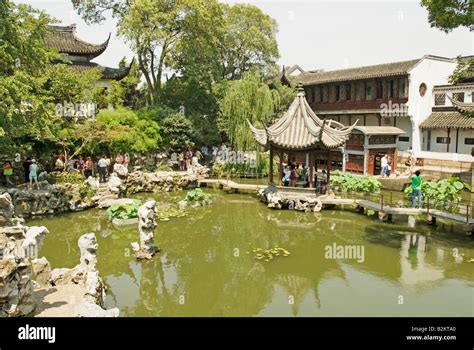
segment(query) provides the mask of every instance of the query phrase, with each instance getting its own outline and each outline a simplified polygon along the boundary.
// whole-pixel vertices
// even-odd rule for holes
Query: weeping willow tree
[[[256,149],[257,145],[252,136],[247,120],[257,127],[262,127],[263,124],[271,119],[279,109],[280,103],[280,96],[277,90],[272,90],[263,81],[258,70],[253,70],[245,75],[243,79],[229,82],[225,90],[223,97],[219,102],[219,110],[217,120],[219,131],[225,133],[234,147],[238,150],[249,150]]]

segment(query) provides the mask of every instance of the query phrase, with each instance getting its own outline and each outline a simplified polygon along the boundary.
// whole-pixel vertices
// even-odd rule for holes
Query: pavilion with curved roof
[[[282,166],[285,152],[289,160],[296,155],[305,156],[309,161],[309,179],[313,179],[315,160],[315,152],[326,152],[328,168],[327,166],[328,182],[330,175],[331,150],[337,149],[345,144],[357,123],[357,121],[351,126],[346,127],[334,120],[323,120],[318,117],[309,105],[305,97],[304,89],[301,84],[298,88],[297,95],[287,111],[284,115],[271,125],[258,128],[248,122],[256,142],[270,151],[270,160],[269,183],[273,184],[273,161],[275,152],[279,154],[279,173],[278,186],[282,185],[283,170]],[[313,187],[312,181],[309,181],[309,188]]]

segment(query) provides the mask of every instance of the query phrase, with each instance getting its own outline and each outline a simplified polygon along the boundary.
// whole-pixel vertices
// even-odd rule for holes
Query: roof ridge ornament
[[[300,97],[304,97],[305,95],[305,90],[303,85],[300,81],[300,83],[298,83],[297,88],[297,96]]]

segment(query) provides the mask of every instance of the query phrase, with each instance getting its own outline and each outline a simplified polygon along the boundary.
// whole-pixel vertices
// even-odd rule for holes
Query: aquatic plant
[[[381,184],[375,177],[371,176],[362,176],[354,175],[350,173],[343,173],[336,171],[330,176],[330,183],[337,189],[347,192],[370,193],[375,193],[380,191]]]
[[[187,192],[185,199],[188,202],[206,202],[210,201],[211,197],[211,196],[203,191],[199,187],[195,189]]]
[[[137,218],[138,216],[138,210],[142,202],[138,201],[134,201],[133,203],[127,204],[115,204],[109,207],[107,210],[108,215],[110,220],[115,219],[128,219]]]
[[[421,192],[422,190],[422,197],[423,201],[430,200],[430,207],[438,207],[450,210],[458,210],[457,205],[461,202],[462,198],[461,194],[464,189],[471,190],[471,187],[467,184],[463,183],[458,177],[451,177],[447,179],[442,179],[436,182],[432,181],[422,181]],[[412,191],[411,185],[405,188],[405,194],[410,196]]]
[[[283,248],[281,248],[277,246],[274,247],[269,249],[264,250],[263,248],[254,248],[253,247],[252,252],[255,253],[255,259],[259,260],[263,260],[262,259],[266,262],[273,260],[275,256],[276,257],[281,256],[286,257],[290,255],[290,252]],[[247,252],[247,254],[250,254],[250,252]]]
[[[169,221],[171,217],[172,218],[176,218],[183,217],[187,215],[187,211],[182,209],[178,209],[171,207],[169,208],[159,210],[157,215],[157,219],[161,221]]]

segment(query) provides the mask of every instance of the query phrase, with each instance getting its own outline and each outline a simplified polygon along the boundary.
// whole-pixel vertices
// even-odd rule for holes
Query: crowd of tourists
[[[199,149],[193,150],[190,146],[185,152],[181,152],[177,155],[178,165],[180,171],[185,171],[189,170],[192,166],[196,166],[202,163],[209,153],[207,146],[204,146]]]
[[[288,162],[288,164],[283,164],[283,173],[282,182],[284,186],[291,187],[297,187],[299,183],[303,187],[308,187],[311,180],[312,184],[312,187],[317,189],[320,192],[326,192],[327,187],[328,183],[328,178],[326,170],[322,170],[321,174],[319,176],[313,167],[313,178],[309,179],[310,175],[308,167],[305,164]]]
[[[79,155],[76,160],[71,157],[73,156],[67,156],[67,162],[65,159],[66,157],[62,154],[57,155],[54,167],[56,171],[61,172],[65,171],[69,173],[72,173],[76,171],[80,172],[86,179],[92,176],[93,177],[98,173],[100,182],[106,182],[109,175],[112,171],[112,164],[121,164],[128,168],[130,161],[129,155],[118,153],[113,162],[108,155],[103,155],[95,160],[93,156],[87,156]]]
[[[106,182],[109,175],[112,171],[112,164],[121,164],[128,168],[130,160],[128,154],[117,154],[113,163],[109,156],[104,155],[98,158],[91,156],[87,156],[79,155],[76,160],[70,155],[66,156],[61,153],[56,155],[53,162],[46,161],[41,168],[45,172],[55,172],[80,173],[86,179],[91,176],[93,177],[98,173],[100,182]],[[40,188],[38,178],[39,170],[38,163],[35,158],[28,157],[22,162],[23,174],[23,180],[30,190],[35,184],[38,189]],[[3,163],[3,176],[6,187],[12,187],[15,185],[12,179],[14,172],[13,163],[8,160]]]

